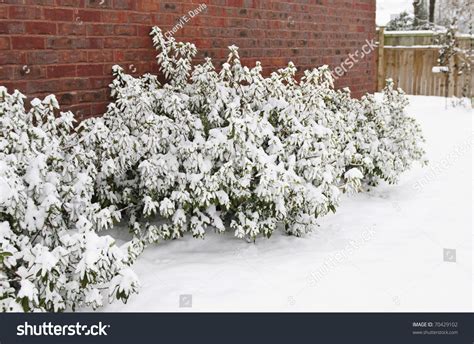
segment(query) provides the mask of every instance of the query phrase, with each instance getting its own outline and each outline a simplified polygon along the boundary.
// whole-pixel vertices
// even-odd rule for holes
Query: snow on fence
[[[417,95],[450,96],[462,97],[467,95],[473,98],[474,82],[472,74],[472,69],[461,71],[462,59],[470,56],[463,57],[459,56],[451,57],[447,73],[445,68],[433,68],[439,65],[438,60],[440,46],[436,44],[435,32],[431,31],[386,31],[382,27],[378,31],[378,41],[379,45],[378,56],[377,91],[383,89],[386,78],[392,78],[397,86],[402,88],[409,94]],[[474,43],[474,37],[467,35],[458,35],[459,46],[471,51],[471,67],[472,65],[472,47]]]

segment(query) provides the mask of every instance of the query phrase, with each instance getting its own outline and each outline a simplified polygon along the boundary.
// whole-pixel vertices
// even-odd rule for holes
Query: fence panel
[[[379,92],[383,87],[387,78],[392,78],[396,84],[409,94],[420,95],[440,96],[473,97],[474,81],[472,70],[474,66],[472,59],[472,48],[474,41],[474,37],[466,35],[458,37],[460,46],[469,50],[468,56],[456,56],[451,59],[449,66],[450,73],[433,73],[433,67],[438,66],[439,46],[435,44],[435,34],[431,31],[385,32],[382,27],[379,32],[378,72],[377,88]],[[469,58],[471,59],[471,69],[460,70],[463,62]]]

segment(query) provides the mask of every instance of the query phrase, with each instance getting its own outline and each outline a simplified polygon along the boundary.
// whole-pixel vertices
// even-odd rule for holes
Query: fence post
[[[380,25],[378,35],[378,56],[377,77],[377,91],[381,91],[384,87],[385,85],[384,64],[385,63],[384,58],[384,45],[385,37],[384,33],[385,31],[385,27]]]

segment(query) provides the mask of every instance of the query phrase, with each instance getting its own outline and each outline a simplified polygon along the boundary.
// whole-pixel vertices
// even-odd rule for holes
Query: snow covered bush
[[[379,178],[393,184],[397,182],[401,174],[412,167],[413,162],[418,161],[425,165],[425,153],[422,143],[425,141],[423,137],[421,128],[414,118],[408,117],[405,110],[408,104],[408,99],[405,94],[401,89],[395,89],[393,80],[389,79],[383,93],[382,110],[377,112],[371,110],[374,106],[370,107],[367,115],[370,125],[374,125],[376,129],[379,143],[378,152],[374,154],[373,161],[374,167],[370,166],[363,166],[367,168],[366,175],[371,178],[376,184]],[[366,99],[369,99],[373,96],[367,96]],[[368,102],[374,103],[373,99]]]
[[[78,143],[73,125],[73,115],[69,112],[57,114],[59,107],[55,97],[50,95],[43,100],[35,99],[31,102],[31,110],[26,111],[24,107],[24,96],[17,91],[8,95],[6,88],[0,86],[0,311],[60,311],[72,309],[85,305],[96,307],[103,303],[101,290],[108,288],[110,297],[126,301],[130,294],[136,291],[138,284],[136,277],[129,267],[141,247],[135,240],[119,248],[110,236],[97,236],[96,229],[110,226],[114,217],[119,218],[120,214],[113,207],[102,208],[93,200],[95,180],[97,172],[92,162],[95,155],[94,151],[87,151]]]
[[[115,79],[111,86],[116,101],[109,105],[107,113],[101,118],[84,121],[80,127],[83,149],[96,151],[95,164],[98,171],[95,189],[100,206],[124,210],[132,232],[148,242],[179,237],[188,231],[201,238],[209,226],[220,232],[231,228],[238,237],[254,240],[259,235],[269,237],[280,223],[289,234],[302,235],[315,227],[317,218],[337,209],[340,192],[360,189],[363,179],[381,178],[392,182],[412,161],[420,158],[418,128],[403,114],[404,98],[402,94],[388,87],[382,104],[367,96],[361,101],[351,98],[348,91],[334,91],[329,67],[306,71],[301,81],[295,79],[296,69],[292,63],[264,78],[259,62],[252,69],[241,65],[237,47],[232,46],[227,61],[218,73],[210,59],[193,67],[192,60],[196,53],[194,44],[177,42],[172,38],[166,38],[156,26],[152,31],[153,42],[158,51],[160,69],[168,81],[162,86],[156,76],[148,74],[138,78],[128,75],[118,66],[114,67]]]
[[[191,61],[196,52],[194,45],[166,39],[156,27],[153,31],[154,42],[160,52],[158,58],[162,72],[169,78],[169,83],[161,87],[156,77],[149,75],[137,78],[125,74],[120,67],[113,68],[116,78],[112,85],[112,93],[116,98],[103,118],[87,121],[81,124],[81,141],[86,149],[97,151],[98,176],[96,188],[101,205],[126,209],[132,231],[148,241],[180,237],[186,230],[199,237],[203,236],[207,227],[211,226],[220,232],[231,227],[237,236],[251,240],[260,234],[269,237],[279,223],[284,224],[289,232],[299,235],[313,228],[317,217],[335,209],[339,192],[337,171],[329,162],[335,157],[332,132],[317,122],[325,117],[329,121],[329,111],[320,118],[310,117],[314,104],[302,102],[316,84],[321,71],[316,70],[308,74],[300,86],[294,79],[294,65],[279,71],[269,79],[262,78],[260,64],[251,69],[241,66],[237,48],[231,46],[228,60],[218,74],[210,60],[192,69]],[[140,218],[151,218],[158,214],[162,220],[158,223],[141,225]]]
[[[421,129],[415,120],[407,115],[405,110],[409,100],[401,89],[395,89],[393,80],[387,80],[387,84],[383,92],[383,101],[378,101],[374,95],[365,95],[361,100],[350,98],[350,90],[338,91],[339,95],[331,98],[332,108],[342,113],[342,123],[343,129],[339,128],[337,135],[342,153],[345,176],[358,175],[362,180],[361,186],[375,186],[382,180],[392,184],[397,182],[401,174],[409,169],[416,160],[425,164],[423,144],[424,140]]]
[[[414,25],[414,16],[406,11],[404,11],[398,14],[389,21],[385,27],[386,31],[405,31],[416,30],[416,27]]]

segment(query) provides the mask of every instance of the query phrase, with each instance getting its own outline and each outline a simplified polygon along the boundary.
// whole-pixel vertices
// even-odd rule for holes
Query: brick
[[[107,48],[111,49],[118,48],[127,48],[128,46],[128,41],[126,38],[110,37],[106,37],[104,41],[104,47]]]
[[[68,64],[77,63],[83,63],[88,62],[88,60],[87,51],[81,50],[66,50],[64,51],[59,51],[57,52],[58,56],[58,59],[60,63]]]
[[[12,48],[13,49],[44,49],[45,47],[45,39],[41,37],[23,36],[16,36],[11,38]]]
[[[136,3],[139,1],[133,0],[113,0],[113,6],[115,9],[130,10],[135,10],[136,8]]]
[[[48,92],[55,93],[61,89],[59,82],[55,80],[36,80],[32,81],[27,82],[27,93],[31,94],[40,93],[46,93]]]
[[[149,24],[151,23],[152,15],[148,13],[131,13],[127,18],[129,23],[145,24]],[[148,29],[148,33],[150,30],[149,25],[147,25]]]
[[[90,88],[90,82],[89,78],[81,78],[75,77],[77,78],[69,78],[63,79],[59,81],[60,89],[63,91],[73,91],[86,90]]]
[[[46,47],[49,49],[73,49],[79,40],[69,37],[48,37],[46,41]]]
[[[41,8],[39,7],[27,6],[11,6],[9,9],[9,18],[12,19],[27,19],[31,20],[36,19],[41,19]]]
[[[84,103],[93,103],[102,102],[107,100],[107,94],[106,90],[102,89],[103,90],[96,90],[88,91],[80,93],[78,101]]]
[[[48,22],[27,22],[26,21],[25,26],[26,33],[31,34],[41,34],[52,35],[56,34],[56,24]]]
[[[16,51],[3,51],[0,55],[0,65],[24,65],[26,62],[26,55],[24,52]]]
[[[36,52],[32,52],[28,53],[28,62],[34,65],[43,64],[53,64],[59,62],[58,53],[54,51],[38,51]]]
[[[0,66],[0,80],[13,80],[13,71],[14,67],[10,66]]]
[[[86,25],[81,24],[75,21],[71,23],[58,23],[57,25],[58,35],[68,35],[66,36],[75,35],[80,35],[85,36],[86,34]]]
[[[87,35],[90,36],[114,36],[115,26],[111,24],[88,24],[86,25],[87,29]]]
[[[73,19],[73,10],[71,9],[51,8],[48,8],[44,9],[44,17],[46,20],[57,21],[72,21]]]
[[[8,7],[4,6],[5,7],[0,7],[0,19],[8,19]]]
[[[25,32],[25,28],[24,23],[20,22],[14,22],[2,21],[4,22],[0,22],[0,34],[20,34]]]
[[[7,37],[0,37],[0,50],[6,50],[10,49],[10,39]]]
[[[122,35],[131,36],[136,35],[137,30],[135,29],[137,28],[133,25],[115,25],[115,34],[118,35]]]
[[[93,89],[108,89],[108,85],[109,85],[111,81],[111,77],[109,76],[105,77],[91,77],[90,80],[90,88]],[[111,70],[111,68],[106,68],[107,70]]]
[[[76,10],[74,17],[77,22],[100,22],[101,20],[101,12],[97,10],[78,10],[77,12]]]
[[[127,18],[133,14],[123,11],[104,11],[102,15],[102,21],[105,23],[123,23],[127,22]]]
[[[83,38],[66,37],[53,37],[47,38],[46,45],[48,49],[55,49],[59,50],[66,49],[98,49],[102,48],[103,44],[101,39],[91,37]]]
[[[99,76],[103,74],[103,66],[102,64],[98,65],[91,65],[87,64],[89,65],[78,65],[77,68],[77,76]]]
[[[138,6],[138,10],[144,12],[154,12],[159,10],[160,8],[160,2],[155,0],[141,0],[143,1],[139,1],[137,5]]]
[[[76,77],[76,66],[74,65],[55,65],[51,66],[47,66],[47,77],[50,78],[72,77]]]
[[[87,55],[88,61],[89,62],[111,62],[114,60],[114,56],[113,51],[105,50],[96,50],[92,51],[88,51]]]

